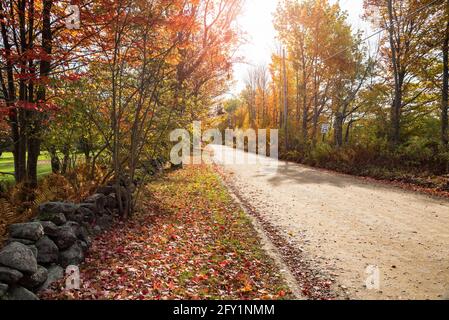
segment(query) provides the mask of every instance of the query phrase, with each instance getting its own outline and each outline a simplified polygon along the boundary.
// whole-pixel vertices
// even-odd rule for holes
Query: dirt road
[[[286,239],[303,252],[310,264],[335,280],[335,286],[344,291],[351,299],[449,299],[449,201],[426,196],[340,174],[326,172],[295,164],[264,158],[263,164],[227,164],[222,161],[221,149],[225,157],[232,157],[232,149],[214,146],[214,157],[228,175],[240,197],[252,205],[264,219],[277,228]]]

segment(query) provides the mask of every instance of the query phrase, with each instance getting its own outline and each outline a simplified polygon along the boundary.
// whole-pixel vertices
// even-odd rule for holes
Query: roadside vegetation
[[[262,248],[258,236],[251,223],[249,218],[233,200],[213,169],[208,166],[189,166],[181,170],[172,171],[147,185],[144,190],[145,196],[133,219],[122,223],[95,239],[84,264],[80,266],[82,287],[80,291],[65,291],[63,281],[42,294],[42,298],[51,299],[263,299],[287,299],[293,297],[285,284],[272,260]]]
[[[96,186],[112,183],[119,185],[124,179],[135,182],[138,187],[144,186],[167,162],[172,143],[168,139],[170,131],[180,128],[190,129],[192,119],[207,119],[210,107],[218,97],[227,91],[235,58],[233,54],[240,42],[238,26],[234,22],[241,8],[241,0],[215,0],[97,1],[76,1],[81,16],[67,18],[67,3],[50,0],[1,2],[0,7],[0,62],[3,67],[0,74],[0,172],[0,234],[6,225],[32,216],[37,205],[44,201],[75,201],[89,196]],[[134,204],[120,209],[120,217],[124,220],[132,216],[137,197]],[[72,27],[71,21],[79,20],[81,27]]]
[[[326,0],[286,1],[279,2],[274,21],[280,46],[273,54],[270,66],[261,65],[250,70],[247,77],[246,86],[239,96],[223,103],[221,116],[222,127],[256,128],[279,128],[280,156],[284,159],[352,174],[409,183],[443,192],[449,192],[448,98],[449,84],[449,2],[440,0],[400,1],[386,1],[364,0],[365,12],[363,19],[372,26],[373,36],[351,28],[347,15],[338,5]]]

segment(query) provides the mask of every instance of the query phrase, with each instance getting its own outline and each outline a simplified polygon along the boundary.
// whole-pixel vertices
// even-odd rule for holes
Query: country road
[[[255,208],[261,217],[277,228],[281,234],[303,252],[309,263],[335,281],[335,288],[343,290],[350,299],[449,299],[449,201],[411,192],[345,175],[323,171],[295,164],[264,158],[260,164],[235,164],[223,163],[222,153],[228,159],[233,156],[233,149],[213,145],[214,159],[221,166],[241,198]],[[366,278],[376,274],[366,273],[368,266],[377,266],[379,273],[379,288],[366,288]],[[238,155],[242,156],[242,151],[237,151]]]

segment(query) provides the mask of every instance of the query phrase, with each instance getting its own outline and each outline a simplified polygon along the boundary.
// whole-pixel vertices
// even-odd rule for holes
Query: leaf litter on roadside
[[[63,281],[40,295],[44,299],[283,299],[292,297],[273,262],[263,250],[257,235],[248,218],[238,205],[234,203],[217,176],[209,166],[188,166],[184,169],[170,173],[146,187],[144,199],[140,208],[133,219],[119,223],[111,230],[97,237],[93,243],[85,261],[80,267],[80,273],[82,284],[80,290],[68,291],[63,289]]]

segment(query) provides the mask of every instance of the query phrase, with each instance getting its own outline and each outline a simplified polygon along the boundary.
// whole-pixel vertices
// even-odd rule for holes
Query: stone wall
[[[40,204],[37,217],[32,222],[9,225],[9,237],[5,245],[0,251],[0,299],[19,300],[38,300],[36,293],[47,288],[54,282],[63,278],[67,267],[81,264],[92,241],[92,237],[110,228],[118,216],[119,210],[114,186],[106,186],[98,189],[96,194],[92,195],[82,203],[78,204],[63,202],[52,202]],[[122,200],[130,201],[132,192],[132,188],[122,186]]]

